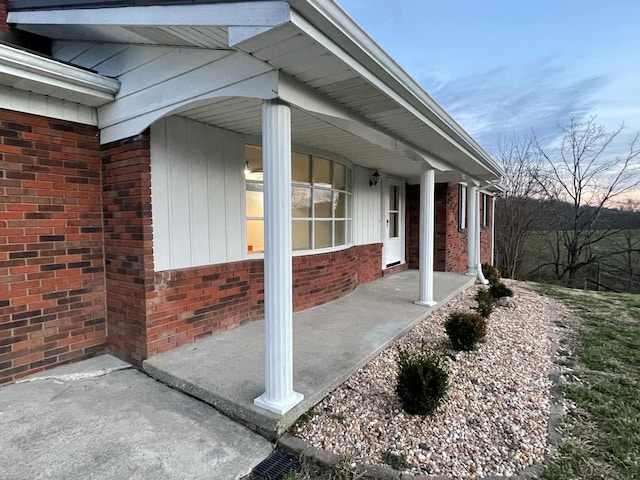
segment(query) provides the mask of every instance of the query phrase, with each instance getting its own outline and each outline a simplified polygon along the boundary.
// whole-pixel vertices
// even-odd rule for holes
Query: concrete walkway
[[[449,273],[436,273],[434,295],[438,305],[430,309],[413,304],[418,294],[418,271],[409,270],[360,286],[349,295],[333,302],[294,314],[294,389],[304,394],[304,401],[285,415],[280,416],[254,406],[252,401],[264,392],[264,321],[255,321],[231,330],[151,358],[144,362],[144,368],[151,376],[210,404],[220,411],[250,427],[270,439],[274,439],[285,431],[305,412],[396,339],[448,300],[474,283],[473,277]]]
[[[266,439],[227,418],[208,405],[159,383],[112,356],[107,355],[57,368],[26,378],[20,383],[0,386],[0,478],[5,480],[40,479],[87,479],[114,480],[237,479],[247,474],[272,451],[272,446]]]

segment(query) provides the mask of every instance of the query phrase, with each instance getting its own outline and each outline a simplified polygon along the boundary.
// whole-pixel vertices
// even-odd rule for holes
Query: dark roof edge
[[[176,5],[203,4],[239,2],[244,0],[8,0],[8,10],[13,11],[44,10],[49,10],[69,8],[93,8],[143,6]]]

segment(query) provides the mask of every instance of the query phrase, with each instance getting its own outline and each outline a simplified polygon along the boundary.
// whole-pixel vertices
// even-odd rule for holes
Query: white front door
[[[387,268],[401,263],[404,259],[404,184],[393,180],[386,180],[383,187],[384,197],[383,202],[384,208],[383,217],[385,224],[384,230],[385,234],[384,251],[384,263]]]

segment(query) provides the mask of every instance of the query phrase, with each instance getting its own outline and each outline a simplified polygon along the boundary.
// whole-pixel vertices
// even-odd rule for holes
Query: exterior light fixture
[[[245,178],[246,177],[251,173],[251,170],[249,166],[249,161],[246,161],[244,171]]]
[[[380,175],[377,169],[376,169],[371,176],[369,183],[369,186],[372,187],[376,186],[378,184],[380,177]]]

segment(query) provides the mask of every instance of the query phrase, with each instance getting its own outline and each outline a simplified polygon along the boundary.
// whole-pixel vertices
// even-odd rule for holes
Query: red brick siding
[[[151,207],[149,131],[138,136],[102,146],[102,193],[104,224],[104,240],[108,321],[108,343],[113,353],[138,365],[147,357],[146,301],[152,297],[154,285]]]
[[[480,238],[481,246],[481,263],[491,263],[491,233],[492,235],[491,225],[493,212],[492,211],[492,201],[491,197],[487,197],[487,205],[488,215],[487,220],[488,226],[481,226]]]
[[[358,250],[358,262],[357,266],[359,275],[358,282],[360,284],[368,283],[377,279],[381,278],[382,274],[381,268],[382,260],[382,243],[373,243],[375,244],[360,245],[356,247]]]
[[[11,381],[23,376],[74,360],[90,357],[105,351],[105,322],[104,269],[100,188],[100,154],[96,128],[79,124],[4,110],[0,111],[0,383]]]
[[[154,293],[147,303],[147,355],[152,356],[240,324],[246,321],[264,317],[264,273],[262,259],[160,272],[155,274]],[[293,258],[293,296],[294,310],[299,311],[337,299],[349,293],[359,284],[368,282],[381,277],[381,243],[354,247],[341,251]]]
[[[419,235],[420,213],[420,184],[416,185],[406,185],[406,228],[405,249],[408,268],[419,269]]]
[[[434,261],[434,271],[446,271],[447,239],[447,199],[448,187],[446,183],[437,183],[435,186],[435,216],[434,239],[435,244]]]
[[[448,188],[446,183],[435,183],[435,218],[434,241],[434,258],[433,269],[438,272],[451,271],[459,271],[446,269],[455,266],[455,259],[448,259],[449,248],[447,242],[452,240],[456,241],[456,235],[450,235],[449,229],[451,228],[449,211],[452,207],[451,200],[448,196]],[[406,243],[407,261],[409,268],[420,268],[420,185],[407,185],[407,238]],[[458,228],[457,218],[458,212],[458,200],[456,192],[454,225],[456,232]],[[467,251],[465,242],[464,247],[465,265]]]
[[[10,28],[8,25],[6,21],[7,19],[7,15],[6,0],[0,0],[0,32],[4,32],[5,33],[9,32]]]
[[[463,273],[467,271],[468,256],[467,253],[467,229],[460,231],[458,223],[458,204],[459,197],[458,184],[447,186],[446,199],[446,242],[445,265],[445,271],[452,272]]]

